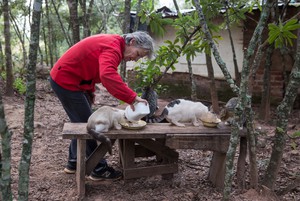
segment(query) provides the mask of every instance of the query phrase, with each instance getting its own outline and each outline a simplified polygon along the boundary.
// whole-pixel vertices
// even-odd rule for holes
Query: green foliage
[[[250,1],[249,4],[250,4],[249,7],[249,12],[252,12],[254,7],[256,7],[256,5],[261,12],[262,10],[261,1],[259,0],[252,0],[254,1]]]
[[[3,80],[6,80],[6,72],[5,71],[1,72],[1,75],[0,75]]]
[[[24,79],[22,79],[18,77],[18,78],[15,79],[13,85],[14,89],[16,89],[20,94],[24,94],[26,91],[26,86],[23,80]]]
[[[300,136],[300,131],[297,131],[293,133],[292,136],[292,140],[291,145],[292,149],[296,150],[298,145],[296,141]]]
[[[145,11],[143,11],[140,15],[140,21],[141,23],[145,23],[149,25],[151,32],[155,33],[156,35],[161,36],[163,37],[165,32],[166,32],[165,27],[166,25],[171,24],[172,24],[173,19],[163,18],[162,19],[161,14],[158,14],[154,12],[150,13],[148,13]]]
[[[288,21],[284,24],[280,20],[278,25],[272,23],[268,25],[269,31],[269,32],[268,42],[271,44],[275,43],[275,48],[277,48],[290,45],[291,46],[293,45],[293,41],[292,40],[297,38],[297,36],[291,32],[300,28],[300,24],[299,24],[297,19],[292,19]]]
[[[276,132],[283,134],[284,132],[284,130],[280,127],[276,127]]]
[[[295,138],[300,137],[300,130],[298,131],[296,131],[296,132],[292,134],[292,138],[293,136]]]

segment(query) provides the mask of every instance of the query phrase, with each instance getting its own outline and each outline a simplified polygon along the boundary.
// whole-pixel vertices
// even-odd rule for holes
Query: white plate
[[[136,122],[128,122],[120,123],[122,127],[127,129],[136,130],[144,128],[147,124],[145,121],[141,120],[140,120]]]

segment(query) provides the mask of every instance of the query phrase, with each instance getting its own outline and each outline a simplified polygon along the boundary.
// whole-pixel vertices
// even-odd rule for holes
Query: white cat
[[[110,139],[106,137],[103,133],[108,132],[110,128],[114,128],[119,130],[123,127],[119,124],[122,122],[126,122],[125,117],[124,115],[125,111],[120,109],[107,106],[103,106],[99,108],[89,117],[87,124],[87,130],[90,135],[97,140],[107,145],[110,155],[112,151],[112,147]]]
[[[177,126],[183,127],[186,125],[182,123],[188,122],[191,122],[194,126],[198,126],[200,125],[199,120],[203,117],[205,117],[208,113],[212,114],[209,110],[207,106],[206,106],[200,102],[194,102],[189,100],[181,99],[177,99],[172,101],[166,106],[165,107],[160,116],[150,119],[149,123],[160,122],[164,119],[165,119],[169,122],[176,125]]]

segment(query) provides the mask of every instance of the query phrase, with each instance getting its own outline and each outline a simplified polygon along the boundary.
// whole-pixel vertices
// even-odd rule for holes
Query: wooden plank
[[[128,169],[126,168],[134,167],[135,151],[135,150],[134,146],[135,142],[131,140],[123,140],[123,145],[122,156],[124,160],[123,163],[123,169]]]
[[[78,200],[83,200],[85,196],[85,166],[86,148],[86,140],[77,140],[77,163],[76,180],[77,184]]]
[[[174,164],[160,165],[145,167],[141,167],[124,169],[123,171],[123,175],[125,180],[128,179],[144,177],[147,177],[157,175],[167,174],[174,173],[178,172],[178,165],[179,164],[175,163]]]
[[[230,127],[225,125],[221,124],[216,128],[210,128],[202,126],[197,127],[190,125],[185,126],[187,127],[180,127],[172,125],[168,123],[154,123],[152,124],[147,124],[146,127],[140,130],[130,130],[126,129],[116,130],[111,130],[105,134],[112,139],[139,139],[160,138],[164,138],[168,134],[202,134],[203,136],[208,135],[215,135],[213,134],[222,135],[226,135],[230,134]],[[64,139],[93,139],[86,131],[86,123],[65,123],[63,129],[62,135]]]
[[[173,150],[157,141],[156,141],[152,139],[136,139],[135,141],[141,145],[156,153],[160,156],[165,157],[172,161],[177,160],[179,155],[175,150]]]
[[[175,134],[177,135],[173,134],[172,135],[168,135],[165,144],[169,147],[173,149],[191,149],[206,150],[217,151],[221,152],[226,153],[228,149],[230,137],[230,135],[216,135],[218,134],[210,135],[204,135],[206,136],[201,135],[197,135]]]
[[[99,162],[105,155],[108,151],[105,144],[100,143],[97,147],[89,157],[87,158],[86,163],[86,175],[89,175]],[[115,139],[113,139],[111,140],[112,146],[113,146],[115,142]]]
[[[150,157],[155,155],[156,154],[152,151],[140,145],[136,144],[135,145],[135,158],[142,157]]]
[[[120,139],[118,139],[118,145],[119,157],[119,161],[122,168],[123,166],[124,162],[123,153],[123,148],[124,150],[123,145],[124,141],[123,143],[124,140]]]

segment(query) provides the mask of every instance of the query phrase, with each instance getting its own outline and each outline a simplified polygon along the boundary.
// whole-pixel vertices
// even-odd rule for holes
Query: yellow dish
[[[213,127],[211,128],[216,127],[217,127],[219,123],[220,122],[208,122],[202,121],[203,125],[207,127]]]
[[[120,123],[123,128],[127,129],[136,130],[144,128],[147,124],[145,121],[141,120],[135,122],[131,122],[127,121],[129,122]]]

